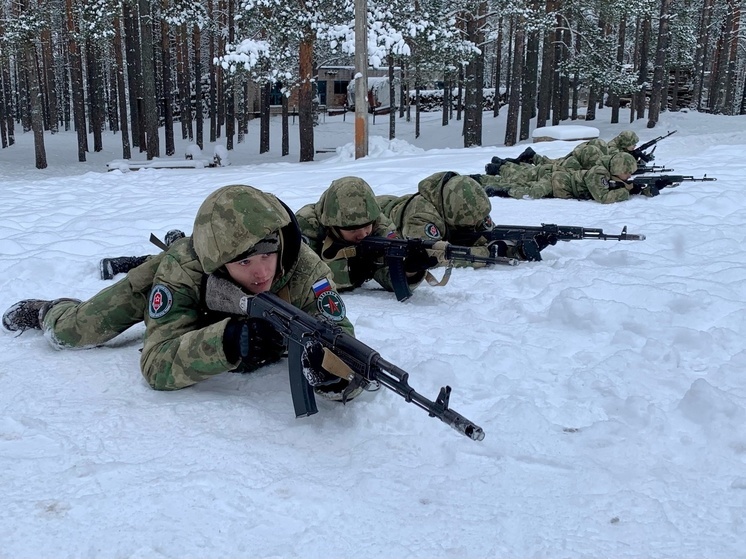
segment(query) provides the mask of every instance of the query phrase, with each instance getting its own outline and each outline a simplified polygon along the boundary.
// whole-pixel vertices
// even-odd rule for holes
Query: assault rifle
[[[488,265],[498,264],[507,265],[518,265],[518,259],[499,256],[489,257],[473,255],[470,247],[454,245],[443,240],[405,239],[369,236],[363,239],[356,247],[356,252],[371,258],[383,258],[389,268],[389,273],[397,300],[402,301],[410,297],[412,292],[407,281],[405,266],[405,258],[426,252],[433,257],[437,254],[443,257],[437,260],[446,260],[450,263],[482,263]],[[448,281],[447,276],[441,284]]]
[[[696,178],[692,176],[676,175],[661,175],[657,176],[651,176],[647,177],[643,176],[635,177],[631,180],[632,184],[637,185],[644,189],[648,188],[658,190],[668,187],[674,187],[679,186],[681,182],[689,181],[700,182],[707,182],[718,180],[715,178],[704,176],[700,178]]]
[[[442,387],[436,401],[431,401],[415,391],[408,383],[408,373],[383,359],[379,353],[330,322],[318,319],[293,306],[276,295],[269,292],[245,298],[246,315],[268,321],[288,342],[289,377],[296,417],[304,417],[317,413],[314,391],[305,378],[301,359],[304,348],[310,343],[319,343],[324,349],[324,368],[328,370],[327,363],[336,375],[349,381],[348,387],[343,394],[343,398],[358,387],[366,387],[371,384],[384,386],[427,412],[432,417],[436,417],[460,433],[478,442],[485,437],[481,427],[449,408],[450,386]]]
[[[627,241],[641,241],[646,239],[645,235],[628,233],[625,225],[620,234],[605,234],[601,228],[585,228],[577,226],[567,226],[552,224],[543,224],[539,226],[496,225],[491,231],[482,234],[490,241],[500,240],[507,241],[516,241],[520,243],[527,260],[532,261],[542,261],[540,251],[548,245],[554,245],[559,241],[566,241],[587,239]]]
[[[654,152],[657,146],[656,145],[659,141],[668,137],[677,132],[676,130],[665,135],[660,136],[643,144],[630,152],[637,160],[641,160],[647,163],[655,159]],[[645,153],[649,147],[653,147],[650,153]]]
[[[666,169],[664,165],[658,166],[655,165],[647,166],[643,164],[638,166],[637,170],[632,175],[638,175],[648,173],[660,173],[673,171],[673,169],[667,168]]]

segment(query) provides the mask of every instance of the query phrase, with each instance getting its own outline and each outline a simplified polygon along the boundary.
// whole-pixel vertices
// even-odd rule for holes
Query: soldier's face
[[[623,181],[627,181],[632,175],[632,173],[621,173],[617,175],[616,176]]]
[[[340,229],[340,234],[343,239],[347,242],[356,244],[360,242],[372,233],[373,225],[372,223],[356,229]]]
[[[233,280],[253,294],[269,291],[276,273],[278,260],[278,253],[257,255],[253,256],[240,261],[226,264],[226,269]]]

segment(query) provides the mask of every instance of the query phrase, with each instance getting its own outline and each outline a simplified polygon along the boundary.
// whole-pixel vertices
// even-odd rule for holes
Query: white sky
[[[631,127],[645,141],[675,129],[679,132],[659,144],[656,161],[680,174],[717,176],[718,182],[688,182],[653,197],[605,206],[591,201],[492,199],[495,223],[535,225],[545,222],[646,234],[645,242],[577,241],[545,249],[544,261],[482,270],[456,269],[446,287],[423,286],[404,304],[372,285],[343,296],[359,339],[411,374],[410,385],[431,400],[445,383],[452,386],[451,406],[484,428],[486,439],[474,443],[383,388],[344,406],[319,401],[320,412],[311,418],[294,419],[285,361],[249,375],[224,374],[180,392],[152,392],[139,373],[140,325],[101,349],[55,352],[36,331],[17,336],[0,331],[0,556],[11,559],[95,557],[142,558],[302,557],[306,558],[659,557],[745,557],[746,447],[746,349],[746,200],[744,196],[746,118],[664,112],[658,127],[648,130],[644,121],[610,126],[606,109],[593,124],[606,140]],[[31,134],[18,134],[16,146],[0,152],[0,311],[22,298],[89,297],[110,284],[98,279],[97,264],[101,257],[153,252],[147,237],[178,227],[190,232],[195,212],[207,193],[225,184],[248,184],[276,193],[294,210],[317,199],[332,180],[345,175],[361,175],[379,194],[411,194],[420,180],[434,171],[480,172],[493,155],[515,156],[529,144],[501,148],[505,121],[485,113],[485,148],[461,149],[460,121],[442,128],[439,114],[424,115],[422,137],[413,139],[413,123],[398,122],[398,141],[387,142],[387,116],[372,124],[371,157],[354,161],[352,116],[327,118],[317,130],[316,149],[341,148],[313,163],[297,164],[297,120],[291,127],[291,157],[281,158],[278,121],[274,121],[271,153],[258,156],[258,124],[251,122],[249,142],[229,154],[233,166],[218,169],[105,172],[105,163],[121,157],[119,136],[105,134],[105,150],[78,164],[74,133],[47,135],[48,170],[34,170]],[[572,149],[573,141],[532,144],[538,152],[557,157]],[[176,151],[180,160],[188,147],[182,141]]]

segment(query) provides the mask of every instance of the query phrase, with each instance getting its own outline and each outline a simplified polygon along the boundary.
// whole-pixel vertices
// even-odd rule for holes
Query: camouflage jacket
[[[230,317],[207,309],[204,296],[204,287],[207,277],[190,240],[173,246],[161,259],[155,274],[148,309],[145,315],[146,332],[141,361],[142,374],[153,389],[172,390],[186,387],[220,373],[237,368],[237,363],[228,362],[223,349],[223,336]],[[301,244],[296,260],[289,269],[274,281],[271,291],[298,308],[315,316],[321,315],[316,292],[328,282],[330,289],[334,289],[330,270],[308,246]],[[346,317],[342,305],[342,312],[337,323],[347,332],[354,335],[353,327]]]
[[[468,177],[448,172],[440,172],[420,181],[417,193],[400,197],[390,196],[376,196],[382,210],[391,220],[403,238],[418,238],[434,240],[443,240],[456,244],[455,233],[458,228],[475,228],[489,217],[491,205],[481,185]],[[490,253],[487,240],[480,236],[470,243],[474,255],[488,257]],[[453,189],[454,180],[458,183],[467,179],[473,183],[475,189]],[[483,267],[484,263],[459,264],[459,266]]]

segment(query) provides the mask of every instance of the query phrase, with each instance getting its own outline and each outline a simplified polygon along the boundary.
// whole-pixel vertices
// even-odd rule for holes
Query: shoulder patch
[[[425,225],[425,234],[428,238],[435,239],[441,239],[441,234],[437,226],[433,223],[429,223]]]
[[[317,295],[316,305],[319,311],[323,316],[335,322],[343,321],[346,316],[346,309],[343,301],[340,296],[335,290],[328,289]]]
[[[161,284],[156,284],[151,290],[148,306],[148,311],[150,318],[158,319],[164,316],[171,310],[173,303],[173,296],[171,290],[167,287]]]

